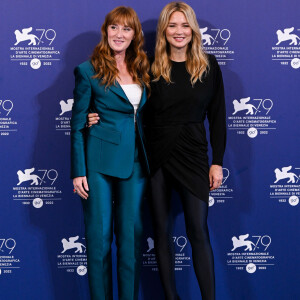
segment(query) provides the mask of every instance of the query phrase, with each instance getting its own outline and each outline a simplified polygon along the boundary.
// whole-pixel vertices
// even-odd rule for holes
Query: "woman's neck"
[[[186,61],[186,47],[184,48],[179,48],[181,49],[175,48],[171,48],[170,55],[170,59],[173,61],[177,62],[181,62]]]
[[[124,85],[136,83],[134,81],[133,83],[132,75],[128,72],[126,63],[125,58],[126,51],[119,53],[115,53],[114,56],[116,63],[118,71],[118,75],[117,80],[121,86],[123,83]]]
[[[122,67],[126,66],[125,57],[126,52],[124,51],[125,52],[115,53],[114,57],[117,65],[118,70],[120,68],[124,68]]]

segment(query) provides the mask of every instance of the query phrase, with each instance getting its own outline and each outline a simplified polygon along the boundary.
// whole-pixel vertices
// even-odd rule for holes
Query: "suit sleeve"
[[[214,73],[213,77],[214,79],[214,95],[212,100],[209,105],[207,115],[209,123],[210,139],[212,150],[212,164],[223,165],[223,158],[225,150],[226,142],[226,113],[225,102],[224,89],[222,75],[221,70],[215,57],[212,58],[211,68]]]
[[[90,81],[87,75],[81,67],[79,66],[74,69],[75,81],[75,87],[73,92],[74,96],[74,103],[72,108],[71,129],[71,178],[82,176],[86,176],[86,169],[85,146],[85,142],[86,120],[91,100],[91,86]]]

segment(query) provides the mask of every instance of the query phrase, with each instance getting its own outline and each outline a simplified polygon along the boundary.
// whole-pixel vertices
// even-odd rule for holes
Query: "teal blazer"
[[[121,178],[128,178],[131,174],[133,170],[136,138],[136,133],[140,139],[143,161],[149,173],[149,166],[145,150],[143,128],[141,118],[141,111],[146,101],[146,88],[144,87],[139,107],[136,114],[137,131],[135,133],[134,114],[134,109],[120,85],[116,81],[116,84],[106,88],[99,79],[91,78],[96,74],[90,61],[86,61],[75,68],[74,72],[75,76],[74,101],[72,110],[71,127],[71,178],[86,176],[88,170],[99,172],[103,174]],[[93,126],[87,129],[86,125],[88,112],[97,112],[100,118],[99,124]]]

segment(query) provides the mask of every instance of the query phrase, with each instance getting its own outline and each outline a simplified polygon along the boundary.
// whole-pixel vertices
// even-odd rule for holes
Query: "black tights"
[[[151,202],[154,232],[155,248],[160,275],[165,294],[166,300],[172,300],[179,299],[176,289],[175,283],[174,260],[174,249],[172,239],[172,232],[170,219],[171,201],[171,192],[173,187],[179,193],[183,208],[187,235],[192,247],[192,252],[193,264],[203,300],[215,300],[215,290],[214,267],[213,255],[208,233],[207,220],[208,204],[194,195],[181,184],[172,177],[172,175],[165,170],[160,168],[151,179],[151,184],[152,198]]]

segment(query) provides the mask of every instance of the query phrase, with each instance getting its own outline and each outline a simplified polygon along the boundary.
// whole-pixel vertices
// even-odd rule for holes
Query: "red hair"
[[[113,53],[113,51],[108,44],[107,31],[108,26],[114,24],[120,24],[128,26],[134,30],[134,38],[129,46],[126,50],[125,60],[128,71],[132,77],[133,81],[138,83],[142,88],[143,82],[149,90],[150,86],[150,77],[148,73],[150,68],[148,59],[143,49],[144,41],[141,24],[136,13],[131,7],[119,6],[114,9],[106,15],[105,20],[101,28],[102,38],[100,42],[95,48],[91,57],[91,61],[96,73],[95,78],[101,79],[103,84],[109,86],[115,83],[118,76],[118,71],[115,59]]]

